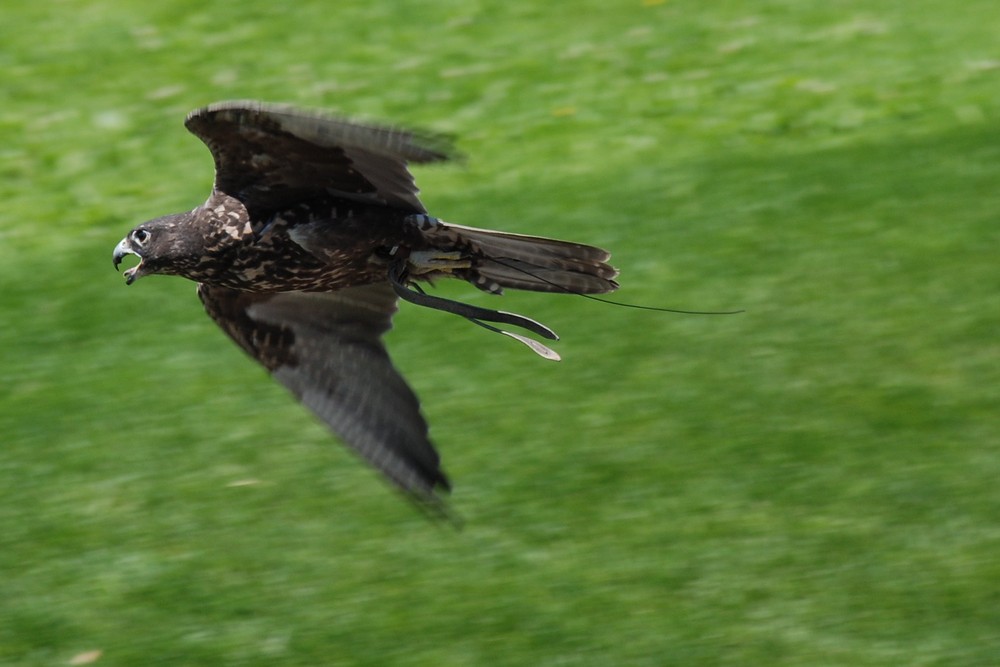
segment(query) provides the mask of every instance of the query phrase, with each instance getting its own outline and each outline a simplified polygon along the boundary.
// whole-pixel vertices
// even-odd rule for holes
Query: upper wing
[[[350,288],[331,293],[286,292],[258,294],[199,284],[198,293],[209,315],[219,326],[357,452],[412,497],[440,510],[443,506],[434,489],[450,490],[449,482],[440,466],[439,457],[428,438],[428,427],[420,413],[418,399],[391,363],[380,336],[391,327],[391,318],[396,309],[396,298],[388,283]]]
[[[290,106],[246,101],[216,103],[190,113],[185,122],[187,128],[206,143],[213,155],[216,167],[216,189],[239,199],[250,208],[275,209],[321,195],[331,194],[370,203],[379,203],[415,212],[426,212],[417,196],[418,191],[406,164],[445,161],[452,151],[450,142],[439,136],[421,135],[405,130],[361,124],[326,114],[302,111]]]

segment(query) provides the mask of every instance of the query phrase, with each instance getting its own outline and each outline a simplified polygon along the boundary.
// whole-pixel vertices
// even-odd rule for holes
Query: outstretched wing
[[[361,456],[420,503],[440,510],[443,506],[435,490],[450,490],[449,481],[440,466],[439,457],[428,438],[428,427],[419,410],[419,401],[390,361],[380,336],[391,327],[391,318],[396,309],[396,298],[388,283],[350,288],[330,293],[293,292],[273,293],[250,293],[201,284],[197,291],[209,315],[236,343],[261,364]]]
[[[369,203],[377,203],[415,212],[426,212],[417,196],[418,190],[407,168],[408,162],[425,163],[446,160],[452,152],[451,143],[441,136],[421,135],[405,130],[361,124],[323,113],[303,111],[290,106],[246,101],[219,102],[191,112],[185,122],[186,127],[205,142],[213,154],[216,167],[216,189],[239,199],[250,209],[278,210],[322,195],[334,195]]]

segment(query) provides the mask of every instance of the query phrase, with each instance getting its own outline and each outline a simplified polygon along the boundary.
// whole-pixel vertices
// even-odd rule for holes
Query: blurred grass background
[[[947,6],[930,0],[742,3],[644,0],[554,3],[476,1],[298,3],[8,0],[0,27],[0,665],[217,665],[993,665],[1000,654],[1000,225],[1000,4],[982,0]],[[351,456],[208,322],[188,282],[152,277],[127,290],[110,266],[111,248],[134,223],[203,202],[212,178],[210,155],[180,124],[187,110],[230,97],[288,102],[454,133],[468,158],[464,165],[417,170],[429,211],[454,222],[586,241],[613,249],[625,302],[698,309],[746,308],[738,317],[697,317],[633,311],[565,297],[508,294],[502,307],[538,318],[562,333],[563,364],[552,364],[448,315],[404,307],[388,342],[395,359],[419,393],[456,489],[451,501],[468,525],[458,533],[428,523]],[[496,305],[472,289],[451,284],[443,292]]]

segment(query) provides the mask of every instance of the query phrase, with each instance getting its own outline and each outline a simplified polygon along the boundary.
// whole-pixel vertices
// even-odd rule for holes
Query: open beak
[[[126,280],[126,285],[130,285],[141,276],[142,259],[141,255],[132,248],[129,237],[125,236],[116,246],[113,253],[113,263],[116,271],[126,255],[134,255],[140,258],[140,262],[135,266],[126,270],[123,274]]]

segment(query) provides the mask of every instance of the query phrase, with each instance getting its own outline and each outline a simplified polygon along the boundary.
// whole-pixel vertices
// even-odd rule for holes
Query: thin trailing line
[[[659,312],[667,312],[680,314],[701,315],[731,315],[745,313],[744,309],[729,311],[699,311],[650,306],[617,301],[569,289],[523,268],[506,262],[499,258],[489,256],[488,260],[522,273],[558,289],[564,293],[582,297],[599,302],[622,307]]]

